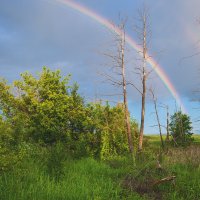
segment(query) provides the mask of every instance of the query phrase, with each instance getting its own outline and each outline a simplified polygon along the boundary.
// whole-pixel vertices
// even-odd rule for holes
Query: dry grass
[[[196,167],[200,167],[200,146],[198,145],[191,145],[191,146],[184,148],[173,148],[169,150],[167,154],[166,161],[171,165],[177,163],[193,165],[191,166]]]

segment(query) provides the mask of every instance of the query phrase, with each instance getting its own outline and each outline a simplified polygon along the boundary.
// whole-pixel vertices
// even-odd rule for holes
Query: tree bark
[[[142,149],[143,141],[144,130],[145,114],[145,108],[146,92],[146,78],[144,74],[143,76],[143,80],[142,82],[143,86],[142,97],[142,101],[141,116],[141,123],[140,128],[139,143],[139,151],[143,150]]]
[[[121,47],[121,61],[122,75],[123,91],[124,110],[125,114],[125,120],[127,135],[128,142],[129,148],[130,153],[133,153],[134,151],[133,143],[132,138],[131,132],[130,119],[128,110],[127,93],[127,85],[126,80],[125,67],[124,52],[125,42],[125,38],[124,25],[123,27],[123,33],[122,35],[120,49]]]
[[[142,99],[141,116],[140,134],[139,139],[139,145],[138,150],[140,151],[142,150],[143,140],[144,130],[145,114],[145,110],[146,92],[146,70],[147,52],[146,36],[147,32],[147,26],[146,22],[147,18],[147,14],[144,9],[144,11],[142,17],[143,28],[142,33],[142,40],[143,48],[142,52],[143,56],[142,76]]]
[[[157,122],[158,124],[160,137],[162,148],[164,148],[164,144],[162,136],[162,133],[161,126],[158,113],[157,106],[157,100],[154,94],[153,90],[151,90],[152,98],[153,96],[154,107],[156,115]]]
[[[169,142],[169,110],[167,105],[167,127],[166,128],[167,132],[166,141]]]

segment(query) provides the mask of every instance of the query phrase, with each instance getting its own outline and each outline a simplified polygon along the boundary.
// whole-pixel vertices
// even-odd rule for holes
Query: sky
[[[10,82],[20,78],[20,73],[27,71],[35,74],[41,71],[43,66],[47,66],[53,69],[61,69],[63,75],[72,74],[72,82],[77,82],[80,86],[79,92],[89,102],[99,99],[111,101],[111,104],[122,100],[120,96],[105,96],[108,94],[118,94],[122,91],[108,83],[101,74],[105,72],[108,73],[113,64],[109,58],[104,56],[105,53],[116,53],[113,47],[113,33],[104,26],[93,19],[71,8],[57,0],[20,0],[16,1],[8,0],[0,0],[0,76],[5,78]],[[159,64],[166,74],[179,95],[187,113],[190,115],[193,122],[194,132],[198,132],[198,128],[199,124],[196,122],[199,116],[198,110],[199,104],[193,101],[197,96],[195,92],[198,88],[199,83],[200,55],[192,56],[200,51],[200,13],[200,0],[150,0],[146,1],[136,0],[70,0],[84,6],[113,23],[119,23],[119,15],[127,19],[126,31],[138,44],[140,43],[134,28],[138,21],[138,10],[142,9],[144,2],[149,10],[149,17],[151,32],[151,36],[149,46],[149,53],[152,57]],[[152,73],[147,84],[153,87],[158,100],[159,105],[164,104],[169,106],[171,115],[179,107],[171,94],[157,75]],[[140,78],[134,73],[139,57],[138,53],[134,49],[127,45],[126,62],[128,78],[133,82],[140,87]],[[128,99],[131,116],[140,122],[141,97],[136,90],[130,87],[128,90]],[[146,118],[145,129],[146,134],[158,133],[154,111],[151,96],[147,94]],[[159,106],[159,114],[162,124],[166,125],[166,110]]]

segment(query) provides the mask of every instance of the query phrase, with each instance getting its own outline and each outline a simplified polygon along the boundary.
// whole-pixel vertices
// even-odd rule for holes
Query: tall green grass
[[[168,193],[166,199],[173,200],[199,200],[200,198],[200,167],[196,168],[190,165],[176,164],[172,166],[171,165],[171,169],[176,175],[176,181],[174,185],[170,185],[172,186],[168,189]]]
[[[156,192],[162,193],[162,200],[200,200],[200,146],[198,142],[186,148],[170,148],[167,152],[162,154],[163,158],[161,164],[165,173],[157,174],[156,165],[157,154],[160,150],[158,145],[159,137],[150,136],[150,145],[146,148],[142,155],[138,155],[136,162],[136,167],[133,166],[131,161],[127,158],[116,158],[112,160],[102,161],[95,160],[91,158],[73,159],[68,158],[64,151],[61,155],[62,150],[56,147],[53,151],[47,152],[45,151],[41,153],[41,149],[37,148],[36,153],[28,154],[31,156],[24,158],[23,162],[15,166],[12,170],[5,172],[0,175],[0,200],[119,200],[132,199],[134,200],[155,199],[155,195],[149,194],[141,196],[134,190],[129,190],[128,186],[124,187],[123,182],[127,176],[132,176],[134,181],[136,177],[141,176],[138,180],[142,182],[149,178],[158,179],[170,175],[176,175],[175,183],[169,182],[165,183],[158,186]],[[198,140],[200,137],[196,135],[195,140]],[[34,152],[33,147],[30,152]],[[60,158],[65,156],[65,159]]]
[[[135,194],[127,195],[120,186],[119,176],[120,177],[122,173],[119,169],[114,169],[105,164],[99,162],[89,158],[87,159],[75,160],[71,160],[65,161],[64,166],[64,173],[59,182],[51,178],[46,171],[45,167],[36,162],[36,163],[30,160],[22,164],[24,169],[17,169],[10,173],[4,173],[0,178],[0,198],[3,200],[63,200],[82,200],[86,199],[91,200],[129,199],[140,199],[139,195]]]

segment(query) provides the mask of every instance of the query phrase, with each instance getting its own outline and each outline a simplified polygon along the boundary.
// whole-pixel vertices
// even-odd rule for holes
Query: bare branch
[[[127,85],[131,85],[132,86],[142,95],[142,93],[133,83],[129,82],[128,81]]]
[[[156,117],[159,129],[160,136],[161,142],[162,147],[164,148],[164,144],[162,136],[162,133],[160,121],[157,108],[157,98],[155,96],[154,92],[152,88],[150,88],[150,93],[151,93],[154,105],[155,113],[156,113]]]

